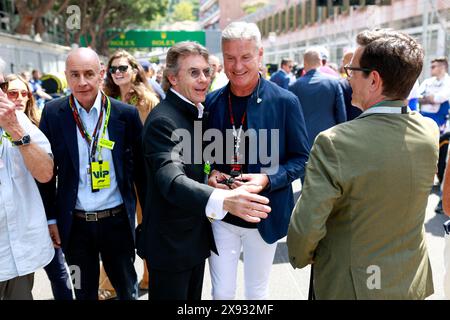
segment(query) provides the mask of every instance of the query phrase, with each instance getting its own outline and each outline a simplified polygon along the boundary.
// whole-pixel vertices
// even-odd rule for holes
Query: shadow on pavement
[[[430,233],[435,236],[441,237],[445,236],[444,235],[443,223],[449,219],[445,214],[435,214],[434,217],[429,220],[425,223],[425,229],[427,233]]]

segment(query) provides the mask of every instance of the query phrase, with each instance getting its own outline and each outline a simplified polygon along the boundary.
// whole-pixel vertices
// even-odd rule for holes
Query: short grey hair
[[[237,22],[233,22],[228,25],[222,32],[221,39],[222,43],[229,40],[254,40],[258,49],[262,48],[261,35],[260,31],[258,27],[255,23],[251,23],[238,21]]]

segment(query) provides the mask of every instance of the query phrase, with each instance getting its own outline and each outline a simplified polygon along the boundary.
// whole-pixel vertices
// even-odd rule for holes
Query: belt
[[[124,210],[124,206],[123,204],[114,208],[98,211],[84,211],[75,209],[73,213],[73,216],[78,218],[85,219],[85,220],[90,222],[109,217],[112,217],[120,215]]]

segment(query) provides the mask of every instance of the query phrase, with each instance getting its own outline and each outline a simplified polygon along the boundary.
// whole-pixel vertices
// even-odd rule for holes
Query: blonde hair
[[[13,80],[18,80],[24,83],[27,88],[28,93],[28,98],[29,98],[26,104],[24,112],[25,114],[30,120],[34,125],[39,126],[40,119],[40,115],[37,108],[35,103],[35,99],[32,93],[32,91],[29,84],[24,78],[19,75],[15,74],[9,74],[9,75],[5,77],[5,82],[7,82],[5,90],[7,90],[10,82],[15,81]]]
[[[137,71],[135,76],[132,80],[130,92],[124,97],[120,97],[121,101],[134,105],[138,109],[142,123],[144,122],[149,113],[159,102],[159,100],[149,84],[144,71],[142,67],[132,55],[126,51],[121,49],[115,52],[110,58],[107,65],[107,75],[103,89],[106,95],[117,98],[121,95],[119,86],[114,83],[112,76],[109,70],[113,61],[122,57],[127,59],[128,63],[132,68],[132,69]]]

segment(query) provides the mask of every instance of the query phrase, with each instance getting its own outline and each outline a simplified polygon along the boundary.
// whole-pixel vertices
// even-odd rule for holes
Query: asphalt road
[[[277,249],[271,274],[270,283],[270,299],[277,300],[307,300],[310,268],[298,269],[293,269],[289,263],[287,255],[286,237],[277,242]],[[433,277],[435,292],[429,299],[444,299],[443,287],[442,283],[444,269],[443,264],[444,232],[442,226],[443,222],[449,219],[445,216],[435,214],[434,209],[439,199],[435,193],[431,193],[429,197],[425,221],[426,239],[433,272]],[[35,283],[33,291],[34,299],[41,300],[53,299],[49,281],[44,271],[40,269],[35,275]],[[243,265],[241,256],[238,268],[237,290],[236,299],[244,299],[243,278]],[[208,263],[206,265],[203,293],[202,298],[206,300],[211,300],[211,286],[209,274]],[[142,261],[137,257],[135,266],[139,276],[141,276],[143,267]],[[300,183],[294,183],[294,191],[298,197],[300,187]],[[140,291],[140,299],[146,300],[149,297],[145,291]]]

